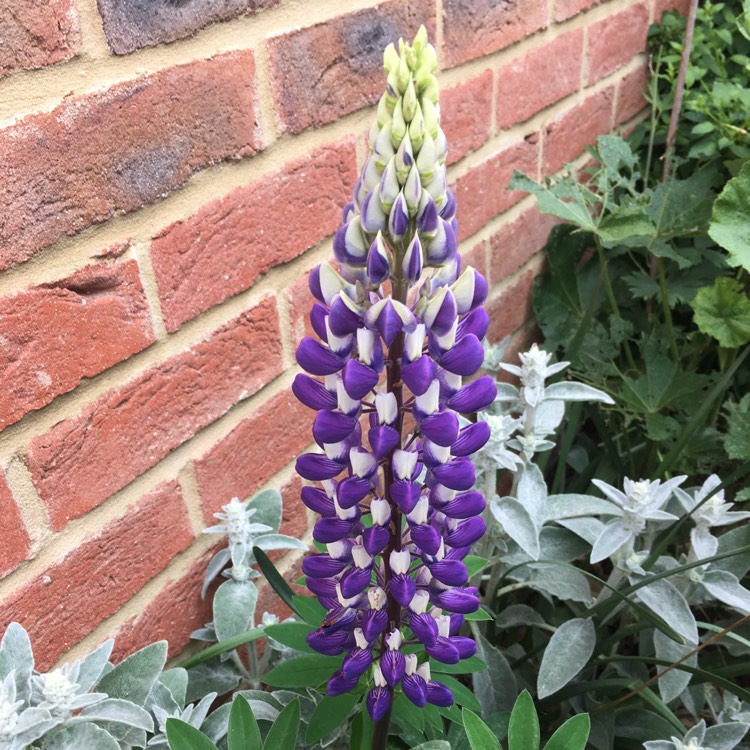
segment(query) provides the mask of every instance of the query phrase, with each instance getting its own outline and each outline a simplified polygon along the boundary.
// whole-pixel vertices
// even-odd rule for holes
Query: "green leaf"
[[[477,656],[473,656],[462,660],[455,664],[447,664],[435,661],[430,662],[431,672],[454,674],[466,674],[481,671],[487,669],[487,665]]]
[[[326,611],[317,599],[310,597],[299,595],[294,595],[292,600],[293,602],[293,610],[308,623],[316,628],[321,626],[326,616]]]
[[[269,584],[287,606],[300,616],[304,616],[295,608],[294,599],[294,595],[290,586],[277,570],[266,554],[259,547],[253,546],[253,554],[261,571],[266,578]]]
[[[589,735],[591,723],[588,714],[580,714],[570,718],[556,730],[544,747],[544,750],[585,750]]]
[[[479,713],[482,713],[482,705],[470,689],[454,678],[449,675],[443,673],[435,676],[435,680],[444,684],[450,689],[453,694],[456,704],[467,708]]]
[[[228,727],[228,750],[261,750],[261,734],[256,720],[246,698],[241,695],[235,695],[231,708]]]
[[[750,162],[746,162],[737,177],[729,180],[715,201],[708,231],[709,236],[718,244],[730,253],[729,262],[733,265],[738,265],[750,271]]]
[[[197,729],[182,720],[174,718],[168,718],[166,724],[166,732],[171,750],[218,750],[212,741]]]
[[[518,697],[511,713],[508,733],[509,743],[509,750],[538,750],[540,739],[540,731],[538,717],[530,694],[525,689]]]
[[[374,725],[367,711],[359,711],[355,716],[352,723],[351,750],[370,750]]]
[[[728,457],[732,459],[746,460],[750,455],[750,399],[746,395],[738,405],[732,402],[726,404],[728,430],[725,439],[724,446]]]
[[[496,736],[484,722],[474,713],[468,709],[463,709],[462,715],[464,726],[468,740],[472,750],[501,750],[500,744]]]
[[[481,608],[474,613],[470,613],[464,616],[465,621],[491,621],[495,618],[483,608]]]
[[[316,653],[307,643],[306,639],[307,635],[316,629],[307,623],[289,622],[285,622],[265,627],[267,636],[285,646],[304,653]]]
[[[265,636],[265,627],[259,627],[248,631],[241,633],[234,637],[217,643],[180,662],[178,666],[182,668],[190,670],[212,659],[217,656],[226,652],[231,651],[241,646],[259,639]]]
[[[305,741],[312,745],[323,739],[344,722],[359,701],[361,696],[349,692],[336,697],[326,696],[316,707],[308,723]]]
[[[314,687],[328,680],[336,669],[341,666],[342,658],[319,655],[305,655],[282,662],[268,672],[263,678],[263,682],[272,687],[287,688]]]
[[[396,693],[393,703],[393,719],[403,727],[404,725],[412,727],[421,733],[424,731],[424,718],[423,711],[412,703],[403,693]]]
[[[722,347],[736,348],[750,341],[750,301],[739,282],[732,278],[721,277],[716,279],[713,286],[700,289],[692,302],[695,323],[701,331],[717,339]]]
[[[295,750],[300,722],[300,702],[297,697],[285,707],[274,722],[267,736],[262,750]]]
[[[487,565],[490,562],[485,558],[473,555],[467,555],[463,561],[466,566],[469,578],[471,578],[482,571]]]

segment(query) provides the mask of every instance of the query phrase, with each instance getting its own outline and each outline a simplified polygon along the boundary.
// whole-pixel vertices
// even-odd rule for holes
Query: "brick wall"
[[[331,255],[330,239],[364,156],[374,102],[383,86],[382,48],[425,22],[438,49],[452,185],[458,195],[461,249],[491,280],[492,337],[513,334],[517,347],[530,338],[529,293],[550,224],[525,196],[504,189],[515,167],[539,177],[578,157],[598,134],[629,124],[643,109],[646,25],[672,3],[661,0],[352,0],[244,0],[134,3],[123,0],[8,0],[0,12],[0,631],[14,618],[30,630],[41,669],[115,634],[120,656],[158,637],[169,637],[173,654],[185,648],[190,631],[211,617],[199,598],[201,572],[214,542],[199,533],[220,505],[268,486],[284,490],[284,532],[302,537],[309,526],[292,469],[294,457],[310,443],[310,414],[291,397],[295,343],[305,331],[306,272]]]

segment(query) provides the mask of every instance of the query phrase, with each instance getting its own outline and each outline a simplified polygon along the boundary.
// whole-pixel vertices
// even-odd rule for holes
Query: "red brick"
[[[77,54],[80,46],[78,16],[73,0],[6,0],[0,10],[0,77],[18,69],[33,69],[40,68],[69,59]]]
[[[648,66],[645,64],[624,76],[620,82],[618,88],[615,110],[615,125],[626,122],[644,110],[647,104],[644,94],[647,89],[649,78]]]
[[[512,0],[505,2],[494,0],[443,0],[443,57],[447,68],[500,50],[520,40],[546,26],[548,22],[547,3],[540,0]]]
[[[486,249],[487,245],[486,241],[482,240],[474,245],[471,249],[461,253],[462,261],[462,269],[471,266],[484,274],[486,265]]]
[[[587,146],[595,144],[598,135],[606,133],[610,130],[614,89],[611,87],[591,95],[582,102],[562,113],[544,129],[543,156],[543,170],[545,175],[553,174],[582,154]]]
[[[334,231],[340,223],[341,208],[348,198],[357,176],[354,139],[348,138],[336,144],[329,145],[287,165],[283,170],[246,187],[238,188],[222,199],[211,202],[189,219],[173,224],[153,241],[151,251],[163,311],[167,329],[173,331],[208,308],[248,288],[272,267],[293,259]]]
[[[168,581],[154,598],[135,616],[122,625],[118,631],[111,634],[115,639],[113,661],[117,662],[149,644],[162,639],[169,641],[169,658],[179,655],[190,641],[190,634],[213,619],[212,610],[213,593],[221,579],[212,584],[204,600],[200,596],[207,565],[214,553],[225,546],[225,542],[219,542],[209,551],[187,567],[181,575]]]
[[[16,568],[22,562],[32,557],[29,537],[11,492],[6,482],[3,472],[0,470],[0,577],[4,576]]]
[[[201,429],[220,417],[234,404],[258,390],[282,371],[279,323],[274,300],[269,298],[213,333],[209,339],[170,359],[114,392],[109,393],[85,408],[81,416],[56,424],[50,432],[33,440],[27,452],[27,463],[35,485],[48,509],[53,529],[58,530],[71,520],[84,514],[124,487]]]
[[[459,239],[463,240],[477,232],[492,219],[519,201],[523,196],[521,192],[505,190],[516,168],[533,177],[537,175],[537,137],[535,133],[527,139],[505,149],[468,172],[457,180],[454,189],[458,205]]]
[[[316,335],[310,321],[309,314],[315,300],[308,287],[308,273],[296,280],[286,291],[289,308],[291,327],[291,338],[295,349],[305,336],[315,337]]]
[[[535,206],[523,212],[518,218],[502,227],[490,240],[491,253],[490,258],[490,284],[499,283],[510,276],[545,246],[551,229],[559,221],[553,217],[541,213]]]
[[[497,298],[487,305],[487,311],[490,316],[490,327],[487,335],[490,342],[498,342],[526,323],[532,317],[531,296],[534,275],[530,269],[522,275]]]
[[[408,3],[393,0],[374,7],[343,15],[319,24],[271,37],[268,42],[275,107],[283,131],[297,133],[311,126],[319,127],[377,101],[385,87],[385,75],[383,71],[383,49],[391,42],[397,42],[400,36],[409,41],[422,23],[426,26],[432,39],[435,35],[435,4],[429,0],[414,0]]]
[[[541,110],[579,89],[583,56],[583,30],[579,29],[560,36],[544,46],[535,48],[500,69],[497,79],[497,127],[508,128],[527,119]]]
[[[297,538],[302,539],[309,529],[307,511],[301,500],[301,491],[303,483],[300,477],[295,474],[281,490],[282,498],[282,523],[280,529],[281,533]]]
[[[204,27],[216,22],[225,21],[247,14],[254,13],[278,4],[279,0],[222,0],[221,4],[212,0],[192,0],[189,4],[184,2],[133,2],[129,0],[99,0],[98,6],[108,44],[116,54],[126,54],[141,48],[174,41],[189,36]]]
[[[85,378],[92,377],[148,346],[154,339],[148,304],[139,278],[137,262],[131,261],[123,263],[98,263],[86,267],[69,278],[30,288],[23,292],[0,299],[0,318],[3,322],[0,338],[0,390],[4,395],[0,403],[0,430],[19,419],[29,411],[43,407],[59,395],[73,389]]]
[[[44,574],[37,577],[0,603],[0,622],[17,621],[27,629],[34,647],[36,668],[41,671],[48,669],[64,652],[77,643],[133,596],[155,575],[166,567],[175,556],[189,546],[194,538],[181,492],[176,482],[169,482],[158,487],[129,508],[124,516],[113,521],[59,561],[50,566]]]
[[[588,65],[589,75],[589,85],[599,80],[630,61],[639,53],[645,52],[648,27],[648,10],[645,4],[638,4],[618,13],[609,16],[590,27],[588,33],[589,61]]]
[[[655,0],[654,13],[654,23],[660,23],[663,15],[667,10],[677,10],[683,17],[687,17],[690,4],[690,0]]]
[[[448,153],[448,164],[454,163],[486,143],[491,133],[493,71],[487,70],[481,74],[459,84],[441,93],[441,105],[442,127],[445,132],[450,147]]]
[[[563,21],[581,12],[599,4],[602,0],[556,0],[554,17],[557,22]]]
[[[312,442],[312,423],[314,415],[312,411],[298,402],[290,390],[281,393],[260,407],[255,414],[243,422],[196,462],[195,466],[205,522],[210,523],[214,514],[233,497],[247,498],[298,455]]]
[[[0,205],[6,207],[0,229],[0,270],[24,260],[65,235],[75,234],[88,226],[107,219],[117,211],[131,211],[158,198],[185,182],[194,172],[220,160],[251,155],[263,146],[256,118],[255,64],[252,52],[242,50],[166,69],[150,76],[122,83],[103,92],[67,99],[52,112],[31,116],[0,132]]]

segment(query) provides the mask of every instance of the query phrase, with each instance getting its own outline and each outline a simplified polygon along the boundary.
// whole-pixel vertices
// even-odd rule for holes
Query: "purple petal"
[[[332,630],[328,628],[322,628],[309,633],[306,639],[309,646],[319,653],[332,656],[340,654],[347,650],[347,645],[352,637],[351,633],[344,630]]]
[[[362,203],[360,220],[362,228],[368,233],[375,234],[379,231],[386,231],[388,218],[383,211],[380,203],[378,187],[365,197]]]
[[[463,614],[469,614],[478,610],[480,605],[477,589],[473,587],[468,587],[457,589],[450,589],[442,591],[431,591],[431,601],[436,605],[449,612],[455,612]]]
[[[476,644],[473,639],[467,637],[457,636],[452,636],[450,640],[457,649],[462,660],[467,659],[476,654],[477,649]]]
[[[461,519],[469,518],[480,515],[486,507],[486,501],[481,493],[477,491],[462,493],[440,508],[440,511],[450,518]]]
[[[366,262],[366,249],[360,226],[360,222],[356,218],[340,227],[334,236],[333,245],[334,256],[340,263],[356,266],[364,266]]]
[[[362,399],[377,385],[379,378],[378,373],[373,369],[355,359],[349,359],[344,367],[343,374],[343,381],[347,394],[354,399]]]
[[[328,308],[321,304],[316,303],[311,307],[310,318],[312,327],[315,332],[322,341],[327,342],[328,338],[328,332],[326,326],[326,319],[329,313]]]
[[[452,613],[450,616],[450,635],[453,636],[457,635],[464,623],[465,618],[463,614],[457,613]]]
[[[457,339],[460,339],[469,334],[473,334],[481,341],[485,336],[489,327],[490,320],[489,316],[483,307],[478,307],[463,317],[459,322],[457,328]]]
[[[457,249],[457,244],[455,231],[451,225],[443,219],[439,217],[435,236],[426,244],[426,255],[428,264],[434,266],[438,266],[443,264],[450,260],[456,255]]]
[[[384,677],[389,686],[394,687],[399,683],[404,675],[406,664],[404,654],[397,650],[387,650],[382,656],[380,662],[380,666]]]
[[[365,639],[371,643],[383,632],[388,624],[388,615],[386,609],[380,610],[366,610],[363,615],[361,626]]]
[[[302,566],[302,570],[305,575],[312,578],[327,578],[335,576],[343,571],[347,566],[346,562],[332,558],[327,554],[312,554],[303,559]]]
[[[373,722],[378,722],[382,720],[389,711],[392,701],[392,693],[387,687],[376,687],[368,692],[366,699],[366,704],[368,712]]]
[[[447,221],[451,221],[456,215],[456,202],[455,195],[449,187],[446,191],[446,199],[440,211],[440,216]]]
[[[423,269],[423,255],[422,246],[416,233],[413,240],[410,244],[404,257],[402,267],[404,277],[413,283],[419,280]]]
[[[349,437],[356,427],[357,421],[354,417],[348,416],[337,411],[321,410],[316,415],[313,425],[313,436],[318,445],[322,446],[327,443],[337,443],[344,440]]]
[[[428,565],[430,571],[436,580],[444,584],[450,586],[460,586],[468,582],[468,576],[466,567],[463,562],[446,558]]]
[[[333,697],[338,696],[351,690],[356,686],[359,680],[359,676],[351,677],[347,677],[342,670],[338,670],[333,674],[328,683],[326,689],[326,695]]]
[[[447,401],[447,406],[457,412],[464,414],[473,413],[485,408],[494,402],[497,392],[497,385],[493,378],[485,375],[480,377],[456,391]]]
[[[363,531],[363,543],[366,551],[372,556],[379,554],[384,550],[390,540],[390,533],[386,527],[374,526]]]
[[[389,299],[377,319],[376,325],[379,332],[388,347],[390,347],[396,337],[402,330],[403,326],[403,322],[393,306],[392,302]]]
[[[369,494],[371,487],[371,481],[367,478],[351,477],[343,480],[339,483],[337,491],[337,499],[341,507],[347,509],[353,507],[363,500]]]
[[[405,574],[397,574],[392,577],[389,586],[391,594],[401,606],[407,607],[416,592],[416,583],[412,578]]]
[[[475,474],[474,467],[470,459],[465,457],[459,457],[431,469],[437,481],[450,489],[460,491],[471,489],[475,481]]]
[[[407,204],[402,192],[400,192],[393,204],[390,213],[388,224],[389,233],[394,240],[399,241],[406,233],[409,227],[409,217]]]
[[[432,322],[430,330],[438,335],[446,335],[452,328],[457,316],[457,308],[455,298],[451,291],[447,290],[439,309]]]
[[[379,460],[382,459],[388,455],[400,442],[400,436],[397,430],[387,425],[381,425],[368,431],[368,437],[371,448]]]
[[[487,442],[491,435],[491,430],[487,422],[483,421],[479,421],[461,429],[457,439],[451,446],[451,453],[455,456],[468,456],[482,448]]]
[[[320,265],[317,265],[310,273],[308,277],[308,286],[311,293],[315,299],[322,303],[326,303],[321,289],[320,280]]]
[[[424,206],[419,212],[417,224],[419,232],[424,235],[428,234],[432,234],[436,232],[438,228],[438,214],[436,206],[432,197],[428,195],[428,199]]]
[[[363,592],[369,586],[372,577],[372,573],[370,569],[363,569],[354,567],[348,570],[340,579],[342,595],[346,598],[351,598]]]
[[[459,431],[459,424],[457,414],[452,411],[446,410],[428,416],[420,421],[420,429],[424,436],[437,445],[445,447],[449,447],[456,441]]]
[[[326,389],[323,383],[307,375],[301,373],[296,375],[292,385],[292,390],[297,399],[306,406],[315,410],[332,409],[337,406],[337,395]]]
[[[362,325],[361,315],[349,308],[339,295],[332,301],[328,322],[332,333],[336,336],[342,337],[356,332]]]
[[[312,481],[321,481],[327,479],[331,479],[340,473],[344,467],[339,463],[331,460],[322,454],[317,454],[307,453],[298,457],[296,461],[296,472],[303,478]]]
[[[301,491],[301,498],[304,504],[311,510],[325,517],[335,516],[336,512],[333,501],[323,489],[310,486],[304,486]]]
[[[427,612],[422,614],[412,614],[409,622],[411,630],[420,641],[426,645],[430,645],[434,644],[438,636],[438,627],[435,619]]]
[[[427,685],[427,702],[435,706],[446,707],[453,705],[454,701],[453,695],[450,689],[440,682],[434,681],[430,681]]]
[[[441,536],[439,531],[434,527],[428,524],[411,526],[411,539],[423,553],[430,555],[435,555],[440,548],[441,542]]]
[[[410,701],[418,707],[424,707],[427,695],[427,687],[423,678],[417,674],[404,675],[401,684],[404,693]]]
[[[482,365],[484,358],[484,349],[478,338],[472,334],[468,334],[458,342],[440,358],[439,363],[442,367],[452,373],[463,376],[473,375]]]
[[[326,346],[315,340],[309,337],[305,337],[300,344],[296,353],[296,359],[300,366],[310,374],[321,376],[333,374],[341,370],[344,365],[344,361]]]
[[[414,482],[403,480],[396,480],[391,485],[391,498],[395,501],[403,513],[410,513],[414,508],[421,494],[421,489],[420,485]]]
[[[445,536],[445,543],[452,547],[463,547],[472,545],[483,536],[486,530],[486,525],[481,517],[476,516],[460,522],[456,530]]]
[[[338,541],[350,536],[353,529],[353,523],[339,518],[323,518],[316,521],[313,531],[313,536],[315,540],[321,543],[326,544]]]
[[[311,578],[313,577],[307,579],[306,584],[308,589],[317,597],[330,598],[336,598],[337,594],[336,592],[337,578]]]
[[[345,659],[342,665],[341,670],[343,674],[346,678],[359,678],[370,666],[372,662],[372,652],[368,649],[354,648]]]
[[[441,662],[448,664],[457,664],[460,660],[459,650],[454,646],[450,639],[443,636],[439,636],[434,644],[430,646],[426,646],[426,650],[429,656]]]
[[[367,259],[367,274],[370,281],[373,285],[378,285],[387,279],[390,274],[390,264],[388,256],[385,251],[385,244],[382,248],[376,240],[371,244]]]
[[[435,377],[437,366],[430,356],[423,355],[413,362],[403,364],[401,370],[401,378],[414,395],[420,396],[426,392],[430,384]]]

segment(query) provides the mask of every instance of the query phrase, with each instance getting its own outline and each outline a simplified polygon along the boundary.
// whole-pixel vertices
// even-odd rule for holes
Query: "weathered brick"
[[[223,540],[187,567],[181,575],[169,580],[139,614],[130,619],[110,635],[116,639],[112,659],[117,662],[153,642],[164,639],[168,641],[170,658],[179,655],[190,641],[190,634],[212,620],[212,598],[219,581],[213,583],[204,600],[200,596],[207,564],[215,552],[226,545]]]
[[[609,16],[591,26],[588,31],[588,56],[589,84],[594,83],[630,61],[638,54],[646,50],[646,40],[648,28],[648,10],[645,4],[638,4],[620,12]]]
[[[298,455],[312,442],[312,413],[310,409],[299,403],[290,391],[284,391],[263,405],[256,413],[238,426],[196,462],[195,466],[205,522],[209,523],[216,512],[233,497],[248,498],[277,472]]]
[[[599,4],[602,0],[556,0],[554,17],[557,22],[563,21],[581,12]]]
[[[300,477],[295,473],[289,481],[281,488],[282,500],[282,523],[280,529],[281,533],[297,538],[302,539],[309,529],[307,510],[300,498],[303,483]]]
[[[649,77],[648,65],[644,64],[623,77],[619,84],[617,94],[615,109],[615,125],[626,122],[646,108],[647,104],[644,94],[647,89]]]
[[[4,394],[0,402],[0,430],[19,419],[29,411],[43,407],[59,395],[73,389],[85,378],[92,377],[148,346],[154,339],[148,304],[139,278],[137,262],[131,261],[122,263],[99,263],[88,266],[68,278],[30,288],[23,292],[0,299],[0,318],[3,322],[0,337],[0,391]]]
[[[401,37],[410,41],[421,23],[427,27],[430,37],[434,39],[435,23],[435,5],[428,0],[414,0],[408,3],[394,0],[370,8],[337,17],[316,25],[271,37],[268,43],[276,111],[283,131],[297,133],[311,126],[321,126],[375,102],[384,89],[383,50],[388,43],[395,42]]]
[[[142,588],[152,577],[165,568],[174,557],[189,546],[194,538],[181,492],[177,482],[168,482],[155,489],[129,508],[123,516],[113,521],[40,575],[6,598],[0,605],[0,622],[18,621],[27,629],[33,645],[37,670],[45,671],[67,650],[78,642]]]
[[[519,201],[523,196],[521,192],[505,190],[516,168],[533,177],[537,175],[537,135],[535,134],[514,145],[509,147],[470,170],[456,181],[454,188],[458,206],[459,237],[460,241],[474,234],[492,219]]]
[[[37,69],[69,59],[77,54],[80,46],[78,16],[73,0],[6,0],[0,10],[0,77],[18,69]]]
[[[29,537],[12,494],[6,482],[4,473],[0,470],[0,577],[5,576],[25,560],[30,559],[31,553]]]
[[[192,0],[188,2],[168,2],[153,0],[97,0],[104,30],[110,48],[117,54],[126,54],[141,48],[174,41],[190,35],[210,24],[257,12],[278,4],[279,0],[223,0],[219,3],[214,0]]]
[[[49,433],[32,440],[26,458],[35,485],[48,509],[53,529],[60,529],[71,520],[84,514],[124,487],[201,429],[220,417],[237,402],[255,392],[282,371],[279,323],[274,299],[269,298],[213,333],[209,339],[168,360],[116,391],[108,393],[84,409],[78,417],[56,424]]]
[[[173,331],[208,308],[248,288],[272,267],[290,261],[334,231],[339,225],[342,206],[348,198],[357,176],[354,139],[347,139],[317,150],[254,184],[236,189],[222,199],[209,203],[193,216],[170,226],[152,242],[151,252],[161,303],[167,329]]]
[[[491,133],[492,121],[492,98],[493,76],[492,71],[488,70],[481,74],[459,84],[441,93],[441,103],[442,127],[445,132],[450,146],[448,154],[448,163],[452,164],[458,161],[471,151],[474,151],[486,143]]]
[[[658,24],[661,20],[664,13],[669,10],[675,10],[685,17],[687,16],[690,4],[690,0],[655,0],[654,11],[654,22]]]
[[[461,253],[462,263],[462,269],[471,266],[484,274],[486,265],[487,251],[487,242],[483,240],[474,245],[471,249],[466,250]]]
[[[110,217],[116,211],[131,211],[156,199],[185,182],[196,171],[220,160],[251,155],[263,146],[256,118],[255,64],[252,52],[242,50],[166,69],[150,76],[122,83],[103,92],[67,99],[52,112],[31,116],[0,132],[0,205],[4,206],[3,221],[0,225],[0,270],[24,260],[65,235],[71,235]]]
[[[547,175],[557,172],[567,163],[572,161],[584,152],[586,146],[594,145],[598,136],[610,130],[614,89],[610,87],[587,97],[584,101],[562,113],[544,129],[543,154],[543,173]]]
[[[542,249],[546,243],[551,229],[559,221],[551,216],[543,214],[534,206],[525,210],[518,218],[502,227],[490,240],[491,253],[490,258],[490,283],[496,284],[511,276],[515,271],[526,263],[531,257]]]
[[[531,295],[534,275],[530,269],[520,276],[498,297],[487,305],[487,311],[490,316],[490,326],[487,336],[489,341],[498,342],[515,331],[530,319],[532,313],[531,302]]]
[[[533,49],[501,68],[497,77],[497,127],[508,128],[527,119],[541,110],[579,89],[583,56],[583,30],[579,29],[565,34],[542,46]]]
[[[548,22],[547,3],[539,0],[443,0],[443,57],[447,66],[451,67],[500,50],[520,40],[546,26]]]

